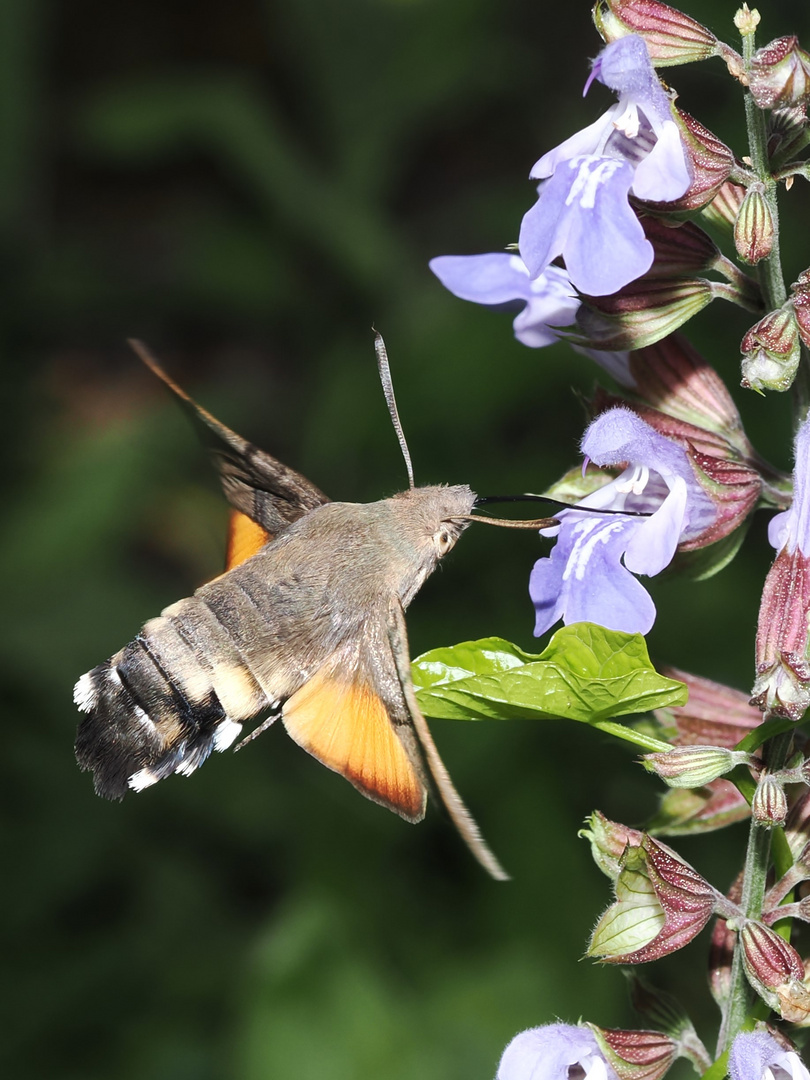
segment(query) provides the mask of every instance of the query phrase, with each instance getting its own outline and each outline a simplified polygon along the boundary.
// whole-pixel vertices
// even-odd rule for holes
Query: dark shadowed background
[[[219,1080],[225,1078],[488,1080],[504,1043],[520,1028],[557,1018],[627,1024],[622,973],[577,962],[609,890],[575,831],[593,807],[634,825],[653,809],[658,790],[627,750],[575,725],[432,723],[452,775],[515,881],[489,882],[436,811],[416,829],[371,804],[292,745],[279,725],[238,755],[220,755],[191,779],[174,778],[120,804],[102,803],[73,762],[73,681],[132,637],[143,621],[220,571],[226,507],[186,419],[124,344],[128,335],[146,339],[180,382],[227,423],[303,472],[335,499],[373,500],[403,488],[406,478],[377,381],[370,324],[384,331],[418,482],[469,482],[478,492],[540,490],[573,463],[583,415],[576,393],[591,389],[596,369],[562,347],[533,352],[513,341],[509,315],[477,309],[445,293],[426,268],[431,255],[495,250],[516,239],[520,217],[534,200],[527,174],[537,156],[595,117],[612,99],[597,85],[583,104],[579,92],[599,45],[586,4],[512,0],[72,0],[0,0],[0,311],[5,477],[1,535],[2,835],[3,1075],[68,1080]],[[473,528],[419,596],[409,616],[412,651],[496,633],[533,648],[526,577],[541,548],[536,536]],[[759,587],[770,559],[760,521],[738,561],[707,584],[653,583],[661,617],[649,641],[655,658],[748,688]],[[742,101],[718,61],[666,73],[686,108],[742,152]],[[738,381],[737,342],[751,319],[718,301],[694,322],[694,338],[734,386]],[[756,442],[780,466],[789,466],[789,402],[736,394]],[[715,1020],[703,981],[705,939],[660,966],[659,980],[692,1001],[704,1031]],[[679,847],[722,887],[741,859],[745,833],[733,830]],[[791,281],[807,263],[808,187],[800,179],[788,197],[786,271]],[[796,30],[810,38],[805,0],[762,4],[765,39]],[[692,3],[690,10],[729,41],[734,3]]]

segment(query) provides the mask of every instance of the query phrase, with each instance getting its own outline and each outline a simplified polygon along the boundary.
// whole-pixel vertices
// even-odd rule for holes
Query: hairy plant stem
[[[744,871],[740,906],[748,919],[759,919],[762,913],[771,853],[771,830],[760,826],[752,819],[750,826]],[[755,996],[745,976],[742,954],[738,936],[733,955],[729,995],[721,1027],[718,1046],[718,1054],[729,1049],[734,1038],[746,1025],[755,1002]],[[766,765],[772,772],[782,768],[788,756],[792,742],[792,732],[786,732],[771,739],[765,746]]]
[[[757,178],[764,186],[764,196],[773,220],[774,234],[771,254],[760,262],[757,268],[766,311],[771,311],[781,307],[788,297],[781,263],[779,217],[777,195],[778,184],[771,169],[767,149],[767,128],[765,112],[757,107],[750,92],[746,92],[744,101],[751,163]],[[802,348],[801,360],[792,388],[794,419],[794,429],[798,428],[810,411],[810,358],[806,349]],[[754,34],[743,36],[743,55],[746,71],[749,70],[754,50]]]
[[[774,231],[772,252],[757,266],[766,312],[781,307],[788,298],[781,265],[777,186],[770,169],[767,148],[767,131],[765,115],[756,105],[750,93],[745,93],[745,107],[751,164],[764,189],[764,196],[773,219]],[[741,906],[747,919],[757,919],[761,917],[771,856],[771,832],[751,819],[742,886]],[[728,1051],[734,1038],[748,1023],[756,1006],[755,996],[745,975],[742,951],[738,934],[733,954],[730,987],[719,1038],[718,1053]],[[773,771],[780,769],[787,759],[793,734],[786,732],[776,736],[763,745],[763,754],[767,768]],[[810,398],[807,370],[803,367],[793,387],[794,408],[797,422],[806,414]],[[754,34],[743,35],[743,56],[746,70],[750,69],[755,43]]]

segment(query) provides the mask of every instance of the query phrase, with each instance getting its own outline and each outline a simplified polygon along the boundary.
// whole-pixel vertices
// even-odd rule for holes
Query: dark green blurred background
[[[539,154],[594,117],[611,99],[600,86],[581,102],[588,57],[599,51],[587,4],[510,0],[62,0],[0,0],[0,324],[6,486],[2,535],[2,850],[3,1076],[75,1080],[273,1078],[489,1079],[503,1044],[522,1026],[582,1016],[607,1025],[628,1022],[622,974],[577,961],[609,890],[575,831],[594,806],[633,825],[653,809],[657,792],[626,750],[589,731],[562,725],[432,723],[452,775],[515,881],[490,883],[438,813],[415,829],[366,801],[273,729],[239,755],[219,756],[190,780],[175,778],[117,806],[100,801],[73,762],[73,681],[128,640],[144,621],[221,569],[225,508],[191,428],[124,344],[129,335],[147,339],[179,380],[226,422],[305,473],[335,499],[375,499],[405,486],[404,472],[376,378],[370,324],[385,332],[418,481],[470,482],[478,491],[541,489],[572,463],[583,417],[575,393],[592,387],[594,367],[562,348],[533,352],[513,342],[509,316],[477,309],[446,294],[426,269],[431,255],[494,250],[513,240],[534,193],[527,172]],[[495,633],[533,648],[526,576],[540,549],[536,536],[473,528],[415,602],[409,618],[412,651]],[[748,687],[758,591],[770,557],[758,522],[740,559],[707,585],[654,582],[661,617],[650,639],[654,657]],[[719,62],[667,72],[685,107],[729,141],[740,139],[743,107]],[[734,385],[738,381],[736,343],[750,320],[717,303],[696,321],[693,336]],[[692,1001],[704,1032],[715,1022],[703,985],[705,939],[660,966],[659,980]],[[789,466],[789,402],[749,398],[740,403],[761,450]],[[736,830],[679,847],[721,887],[735,874],[745,834]],[[800,180],[789,195],[788,278],[807,265],[808,187]],[[809,29],[806,0],[762,5],[766,37]],[[727,38],[734,3],[692,3],[691,10]]]

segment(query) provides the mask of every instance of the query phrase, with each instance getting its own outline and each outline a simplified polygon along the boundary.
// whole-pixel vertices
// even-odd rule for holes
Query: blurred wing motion
[[[114,656],[81,677],[74,690],[74,702],[86,716],[79,726],[75,750],[81,768],[93,770],[96,791],[107,798],[120,798],[130,789],[139,790],[175,772],[190,774],[215,750],[225,750],[239,735],[244,721],[279,703],[251,674],[251,665],[238,645],[237,627],[229,624],[227,613],[217,615],[197,596],[179,602],[145,625],[138,636]],[[174,394],[193,421],[208,448],[231,509],[225,570],[241,565],[289,525],[330,500],[306,478],[233,432],[200,406],[172,380],[142,342],[130,342],[137,354]]]
[[[224,493],[233,510],[229,531],[226,569],[239,564],[257,551],[285,527],[312,509],[330,500],[305,477],[238,435],[219,421],[197,403],[171,379],[147,347],[141,341],[131,340],[130,344],[140,358],[177,398],[192,420],[208,450],[219,475]]]

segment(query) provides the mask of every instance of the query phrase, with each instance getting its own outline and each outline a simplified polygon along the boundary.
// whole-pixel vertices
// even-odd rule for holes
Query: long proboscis
[[[480,496],[475,499],[474,507],[495,503],[512,502],[545,502],[562,509],[574,510],[612,516],[649,517],[650,512],[590,507],[572,504],[548,496],[526,493],[516,495]],[[527,520],[498,518],[475,514],[458,515],[458,520],[474,521],[506,528],[527,529],[540,529],[553,527],[559,524],[559,520],[554,517]]]

